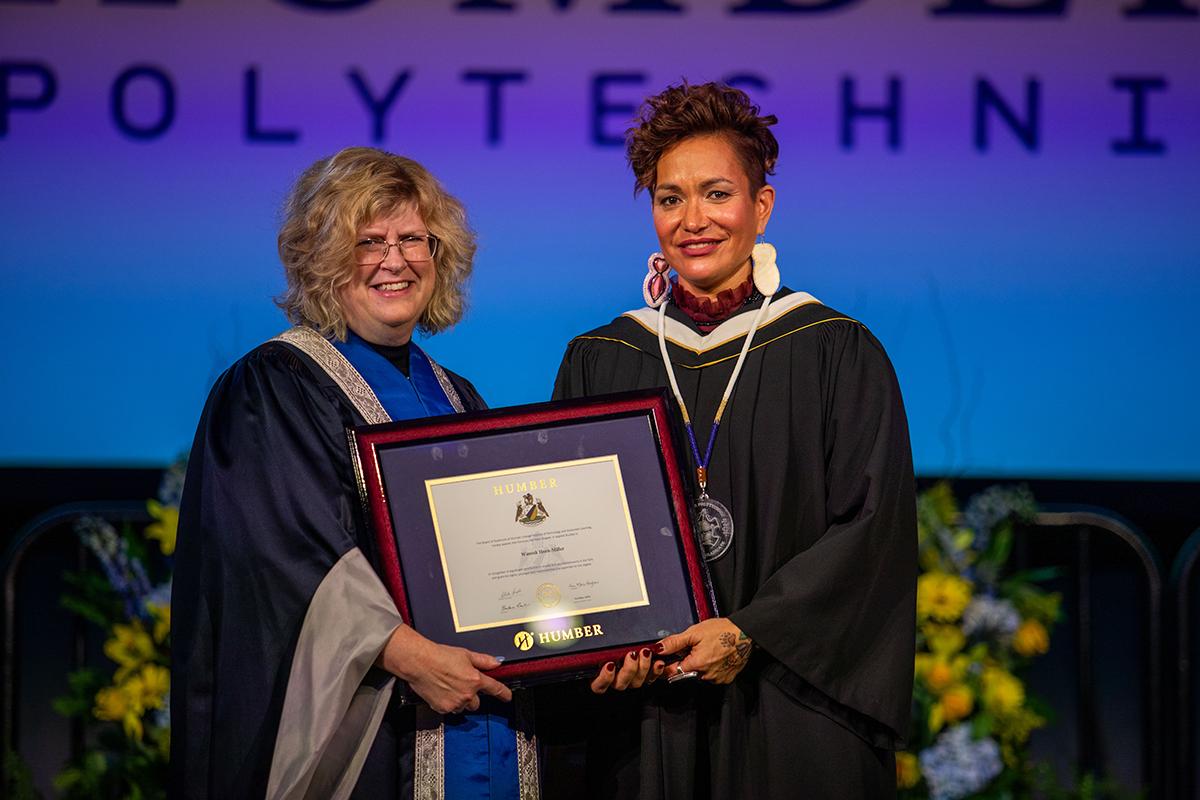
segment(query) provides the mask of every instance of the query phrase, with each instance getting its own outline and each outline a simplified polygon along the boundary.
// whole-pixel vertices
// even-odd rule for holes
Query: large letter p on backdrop
[[[9,113],[14,110],[38,111],[47,107],[53,102],[57,93],[57,80],[55,75],[47,65],[36,62],[6,62],[0,62],[0,138],[7,136],[9,129]],[[28,93],[17,93],[16,88],[22,85],[32,88],[36,86],[36,91]]]

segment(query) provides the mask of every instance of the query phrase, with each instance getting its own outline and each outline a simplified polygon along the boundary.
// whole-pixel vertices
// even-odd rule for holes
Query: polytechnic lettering
[[[908,92],[921,89],[896,73],[864,82],[847,72],[822,102],[835,103],[838,142],[844,151],[885,149],[900,153],[908,142]],[[971,134],[964,143],[985,155],[1001,136],[1032,153],[1042,149],[1043,85],[1051,89],[1052,78],[1028,77],[1023,88],[1006,95],[986,76],[964,77],[960,103]],[[109,88],[110,124],[125,137],[147,143],[170,136],[191,93],[162,65],[137,64],[117,72]],[[1165,74],[1098,74],[1095,79],[1109,94],[1116,126],[1096,131],[1094,146],[1116,155],[1167,155],[1167,141],[1155,132],[1155,99],[1173,90],[1173,82]],[[588,139],[594,147],[615,148],[623,145],[623,131],[640,98],[653,88],[648,72],[597,72],[591,76],[588,89]],[[0,61],[0,141],[12,135],[25,115],[52,113],[59,97],[60,78],[53,64],[37,60]],[[287,115],[275,109],[268,93],[280,78],[252,66],[243,70],[240,97],[230,103],[231,114],[240,106],[242,140],[251,145],[295,145],[303,139],[304,129],[281,119]],[[381,146],[391,138],[388,123],[404,106],[404,97],[415,76],[415,68],[402,69],[382,81],[353,68],[345,72],[350,91],[364,108],[362,135]],[[491,149],[506,143],[503,98],[508,90],[527,92],[532,73],[474,69],[460,75],[464,87],[484,83],[485,124],[480,139]],[[722,79],[756,94],[769,94],[775,86],[769,77],[749,72],[733,72]],[[137,115],[131,110],[130,96],[140,91],[144,106]]]

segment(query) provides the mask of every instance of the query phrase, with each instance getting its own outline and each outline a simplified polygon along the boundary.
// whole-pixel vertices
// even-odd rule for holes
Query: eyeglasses
[[[355,257],[359,265],[379,264],[386,259],[392,246],[398,247],[405,261],[424,261],[433,258],[437,253],[440,240],[433,235],[415,236],[402,236],[397,242],[390,242],[380,238],[367,238],[357,242],[354,248]]]

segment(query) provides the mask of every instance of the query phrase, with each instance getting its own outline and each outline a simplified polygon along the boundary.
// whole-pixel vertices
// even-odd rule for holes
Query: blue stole
[[[512,727],[512,709],[504,708],[508,715],[485,713],[444,716],[445,796],[451,800],[486,798],[490,800],[518,800],[519,790],[515,733]],[[363,377],[393,421],[456,413],[434,372],[428,357],[415,343],[410,343],[410,376],[406,378],[395,366],[352,331],[347,331],[347,341],[330,340],[333,345]]]
[[[414,343],[410,343],[410,376],[406,377],[389,361],[354,332],[348,330],[346,342],[330,340],[334,347],[344,356],[366,381],[392,420],[405,420],[456,413],[434,373],[427,355]]]

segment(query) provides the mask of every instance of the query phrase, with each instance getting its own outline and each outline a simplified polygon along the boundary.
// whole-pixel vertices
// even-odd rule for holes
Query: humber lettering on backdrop
[[[1068,0],[1031,0],[1022,4],[995,0],[945,0],[940,4],[929,5],[929,12],[936,15],[982,16],[1062,16],[1068,13]],[[736,14],[815,14],[843,10],[851,6],[869,4],[873,0],[746,0],[728,6],[729,13]],[[1126,7],[1122,12],[1127,16],[1196,16],[1198,11],[1181,0],[1142,0]],[[615,13],[683,13],[687,11],[688,3],[668,0],[624,0],[609,4],[606,9]],[[352,10],[371,4],[375,0],[279,0],[289,5],[323,11]],[[461,11],[491,11],[514,12],[519,10],[521,5],[517,0],[458,0],[453,7]],[[540,0],[545,4],[560,10],[568,10],[577,4],[574,0]],[[171,4],[170,0],[157,0],[165,4]],[[526,0],[526,6],[535,4]]]
[[[1069,0],[1029,0],[1025,3],[996,0],[944,0],[927,6],[928,13],[937,16],[1066,16],[1069,10]],[[726,7],[730,14],[816,14],[844,10],[853,6],[868,5],[881,0],[745,0]],[[1129,17],[1196,17],[1200,11],[1183,0],[1140,0],[1124,7],[1120,13]],[[688,9],[688,3],[666,0],[624,0],[608,4],[607,10],[614,13],[685,13]],[[322,12],[353,11],[373,4],[377,0],[276,0],[281,4],[301,9]],[[457,11],[470,12],[485,11],[518,12],[521,5],[517,0],[458,0],[446,4]],[[97,0],[100,6],[179,6],[183,0]],[[576,0],[540,0],[544,4],[562,11],[568,11],[576,5]],[[54,5],[58,0],[0,0],[0,4]],[[533,0],[527,0],[526,5],[534,6]]]
[[[1046,97],[1054,95],[1054,76],[1028,75],[1021,92],[1004,95],[987,75],[964,75],[960,96],[976,152],[989,153],[1000,135],[1032,154],[1041,149]],[[864,78],[844,73],[826,98],[837,110],[836,141],[845,152],[867,147],[902,153],[905,144],[906,92],[910,86],[901,74]],[[148,143],[170,136],[179,109],[189,102],[189,86],[179,86],[168,64],[134,63],[117,72],[109,84],[108,110],[112,127],[129,140]],[[1154,73],[1096,75],[1095,84],[1107,87],[1115,107],[1124,111],[1125,129],[1098,131],[1095,147],[1115,155],[1164,156],[1169,152],[1167,141],[1154,135],[1152,97],[1170,90],[1169,76]],[[651,89],[649,73],[636,70],[607,71],[598,65],[579,94],[587,103],[587,129],[579,131],[581,140],[601,149],[623,146],[623,131],[641,98]],[[35,58],[7,58],[0,52],[0,140],[11,136],[20,119],[54,113],[64,81],[53,63]],[[304,131],[271,106],[270,84],[285,79],[254,64],[241,65],[241,97],[228,99],[231,113],[241,106],[242,140],[251,145],[292,145],[302,140]],[[505,102],[516,92],[535,92],[536,72],[530,69],[473,67],[458,74],[467,102],[481,103],[484,111],[480,141],[493,149],[505,143]],[[405,90],[421,78],[416,67],[400,65],[391,75],[370,75],[355,66],[344,71],[347,90],[363,108],[362,129],[376,145],[388,140],[388,120],[404,103]],[[936,20],[1070,17],[1071,0],[932,0],[912,5],[912,14]],[[824,14],[864,13],[882,0],[745,0],[724,5],[727,15],[773,15],[799,23]],[[445,12],[465,16],[511,15],[535,7],[549,7],[565,15],[583,4],[572,0],[445,0]],[[1147,18],[1173,18],[1200,25],[1200,15],[1192,0],[1135,0],[1112,12],[1134,25]],[[346,14],[374,4],[377,0],[274,0],[281,14]],[[681,0],[625,0],[604,5],[604,14],[686,15],[690,4]],[[727,82],[755,92],[769,93],[780,77],[736,71],[724,77]],[[190,0],[97,0],[97,6],[181,7]],[[59,0],[0,0],[0,7],[17,4],[55,6]]]

